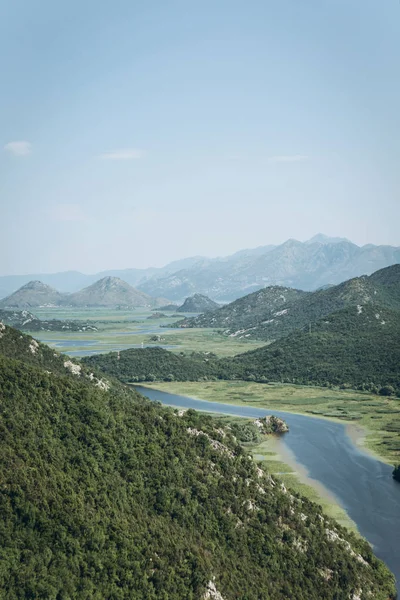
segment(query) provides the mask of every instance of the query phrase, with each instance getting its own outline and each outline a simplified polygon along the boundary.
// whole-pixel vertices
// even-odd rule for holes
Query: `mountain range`
[[[369,276],[364,276],[351,279],[340,284],[312,292],[274,286],[260,290],[237,300],[214,311],[178,321],[175,326],[184,328],[199,327],[221,328],[224,334],[233,337],[272,340],[284,337],[295,330],[312,327],[315,322],[329,314],[351,306],[358,306],[360,311],[365,305],[378,306],[400,310],[400,265],[398,264],[378,271]]]
[[[140,289],[154,296],[164,295],[176,301],[195,292],[205,294],[218,301],[230,301],[267,286],[276,285],[307,290],[313,290],[329,284],[336,284],[353,277],[371,273],[381,268],[400,262],[400,249],[388,246],[369,246],[360,247],[347,241],[312,241],[304,243],[294,240],[290,240],[276,247],[266,247],[264,252],[256,252],[240,253],[224,259],[207,260],[199,261],[189,268],[179,271],[161,279],[152,278],[139,285]]]
[[[76,293],[68,294],[63,294],[48,285],[38,281],[31,281],[9,296],[0,301],[0,308],[12,308],[27,309],[42,306],[103,307],[129,307],[156,306],[165,304],[166,298],[153,298],[142,292],[137,290],[124,281],[116,277],[105,277]]]
[[[197,256],[175,261],[161,268],[110,270],[91,275],[87,275],[74,271],[62,273],[19,276],[0,276],[0,298],[9,295],[19,287],[33,280],[38,280],[54,287],[62,293],[73,293],[107,276],[117,277],[122,279],[139,290],[153,297],[163,296],[171,300],[181,302],[187,297],[197,293],[205,294],[221,302],[228,302],[267,286],[274,285],[297,288],[310,291],[331,284],[336,284],[353,277],[370,274],[379,269],[400,262],[400,248],[391,246],[378,246],[370,244],[360,247],[344,238],[332,238],[319,234],[304,243],[291,239],[278,246],[268,245],[252,249],[245,249],[223,258],[209,258]]]

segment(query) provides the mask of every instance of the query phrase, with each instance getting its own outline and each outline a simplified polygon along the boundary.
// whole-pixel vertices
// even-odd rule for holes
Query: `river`
[[[284,418],[291,431],[282,438],[283,443],[293,454],[298,462],[307,470],[309,477],[321,483],[330,491],[356,524],[360,532],[372,545],[376,555],[383,560],[395,575],[399,586],[400,582],[400,484],[392,479],[392,467],[378,460],[355,445],[348,435],[344,424],[317,418],[294,414],[287,412],[213,402],[172,394],[135,385],[136,390],[152,400],[172,406],[243,417],[260,417],[271,414]]]

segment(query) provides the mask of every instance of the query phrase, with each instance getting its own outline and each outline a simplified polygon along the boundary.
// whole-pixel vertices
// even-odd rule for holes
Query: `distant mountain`
[[[197,313],[201,312],[202,313],[214,310],[220,306],[215,302],[206,296],[201,294],[194,294],[193,296],[186,298],[185,302],[178,308],[176,308],[176,312],[188,313],[189,312]]]
[[[283,244],[261,253],[238,253],[228,258],[201,261],[189,268],[174,273],[163,278],[153,278],[137,286],[143,291],[154,296],[164,295],[175,301],[196,293],[201,293],[222,301],[230,301],[267,286],[276,285],[306,290],[314,290],[328,284],[336,284],[353,277],[371,273],[379,269],[400,262],[400,248],[385,246],[371,246],[360,247],[347,241],[334,238],[333,242],[324,238],[323,242],[311,240],[305,243],[294,240],[289,240]]]
[[[315,243],[328,244],[335,244],[344,242],[348,243],[352,243],[347,238],[339,237],[333,237],[327,236],[321,233],[319,233],[314,236],[305,242],[307,245]]]
[[[54,319],[50,320],[42,320],[26,310],[20,311],[5,310],[0,309],[0,321],[6,324],[22,331],[36,332],[39,331],[58,331],[62,332],[71,331],[81,332],[88,331],[96,331],[99,329],[92,323],[75,320],[58,320]]]
[[[341,385],[384,393],[400,393],[399,367],[400,363],[400,312],[374,304],[366,304],[362,306],[351,306],[322,318],[313,325],[311,332],[298,330],[293,332],[285,338],[253,351],[220,361],[222,371],[239,378],[304,384]]]
[[[400,310],[400,265],[393,265],[368,276],[358,277],[332,287],[308,293],[285,288],[271,287],[244,297],[215,311],[175,323],[179,327],[211,327],[222,328],[224,333],[229,336],[271,340],[282,338],[297,329],[308,328],[324,316],[350,306],[358,306],[360,310],[366,305],[377,305]]]
[[[14,293],[0,301],[0,308],[14,308],[27,309],[42,306],[52,306],[60,304],[63,299],[63,295],[55,289],[39,281],[30,281]]]
[[[64,297],[63,303],[69,306],[92,307],[113,307],[117,306],[126,307],[154,306],[154,299],[144,293],[137,290],[124,281],[116,277],[107,276],[78,292]]]
[[[93,274],[87,275],[77,271],[69,271],[50,274],[16,275],[0,276],[0,299],[11,294],[25,284],[33,280],[39,280],[44,283],[51,286],[64,293],[72,293],[78,291],[107,276],[118,277],[122,279],[131,285],[134,286],[147,280],[154,277],[164,277],[174,272],[185,268],[189,268],[205,257],[197,256],[174,261],[160,268],[151,267],[142,269],[112,269]]]
[[[376,246],[370,244],[360,247],[343,238],[318,234],[304,243],[294,240],[290,240],[278,246],[268,245],[250,249],[242,249],[228,257],[208,258],[196,256],[174,261],[160,268],[132,269],[112,269],[89,275],[74,271],[62,273],[19,276],[0,276],[0,298],[10,295],[21,286],[32,280],[39,280],[63,292],[76,292],[107,276],[120,278],[132,286],[153,297],[165,297],[180,303],[187,297],[199,292],[222,302],[228,302],[267,286],[276,285],[307,290],[314,290],[329,284],[336,284],[353,277],[371,273],[379,269],[400,262],[400,247]]]
[[[258,291],[238,299],[231,303],[210,312],[178,321],[175,326],[183,328],[206,327],[223,328],[224,334],[243,335],[253,328],[262,325],[262,322],[272,314],[284,310],[286,306],[299,299],[308,297],[309,293],[294,289],[277,286],[271,286]]]

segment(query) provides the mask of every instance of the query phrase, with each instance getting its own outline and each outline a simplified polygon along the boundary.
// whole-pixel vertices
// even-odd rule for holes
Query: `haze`
[[[158,266],[189,255],[227,255],[241,248],[280,243],[290,237],[305,240],[320,231],[333,236],[345,236],[355,242],[399,245],[399,207],[400,5],[398,1],[316,0],[187,2],[179,1],[143,3],[121,0],[117,2],[67,2],[15,0],[0,8],[0,61],[2,75],[0,101],[0,189],[1,209],[0,274],[61,271],[75,268],[88,273],[111,268]]]

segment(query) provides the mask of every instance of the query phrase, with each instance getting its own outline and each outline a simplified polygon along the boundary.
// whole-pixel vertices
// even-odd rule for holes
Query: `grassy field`
[[[400,462],[400,399],[381,397],[367,393],[348,390],[337,390],[319,387],[277,384],[260,384],[240,381],[234,382],[217,381],[215,382],[162,382],[149,386],[161,390],[211,401],[242,405],[251,405],[261,408],[274,409],[333,419],[362,427],[366,433],[365,437],[355,434],[356,442],[365,444],[365,448],[373,452],[386,462],[393,464]]]
[[[154,313],[148,310],[139,309],[133,310],[85,309],[52,308],[54,309],[36,309],[36,315],[43,319],[65,319],[89,321],[98,327],[98,332],[33,332],[32,336],[44,341],[49,345],[74,356],[85,355],[91,353],[106,352],[134,347],[147,346],[162,346],[176,352],[186,352],[199,351],[212,352],[221,357],[233,355],[265,345],[261,342],[232,338],[226,338],[213,329],[168,329],[168,326],[177,321],[176,317],[170,317],[159,319],[147,319]],[[150,340],[154,336],[160,336],[161,340],[157,341]]]

